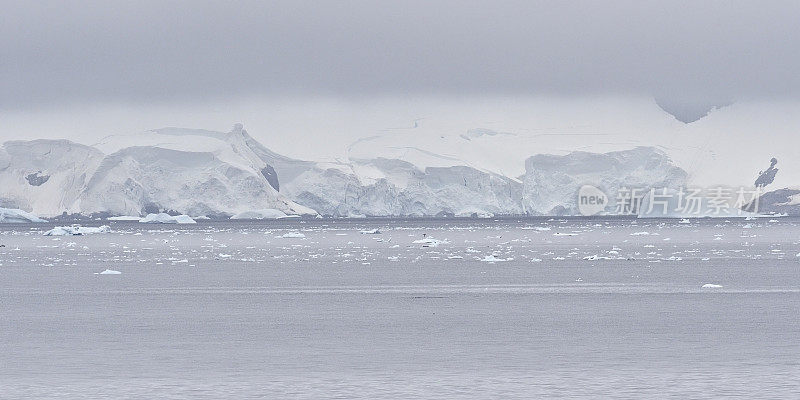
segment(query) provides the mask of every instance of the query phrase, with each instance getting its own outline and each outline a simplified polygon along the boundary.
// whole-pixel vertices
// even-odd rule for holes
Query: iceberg
[[[111,221],[132,221],[137,222],[142,218],[139,216],[113,216],[115,217],[110,217],[106,218],[106,220]]]
[[[182,215],[172,216],[168,214],[164,213],[152,213],[139,220],[140,223],[154,223],[177,224],[194,224],[197,222],[190,217],[186,215]]]
[[[122,273],[119,271],[109,269],[105,269],[104,271],[97,273],[94,274],[105,275],[118,275]]]
[[[108,225],[104,225],[99,227],[82,227],[78,225],[73,225],[71,226],[66,226],[56,227],[44,233],[45,236],[77,236],[98,233],[105,233],[110,231],[110,227]]]

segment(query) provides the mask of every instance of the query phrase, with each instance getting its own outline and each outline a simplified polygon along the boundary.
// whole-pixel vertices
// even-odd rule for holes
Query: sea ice
[[[160,213],[156,214],[149,214],[143,218],[139,219],[139,222],[144,223],[155,223],[178,224],[194,224],[197,222],[190,217],[186,215],[182,215],[172,216],[168,214],[164,213]]]
[[[302,233],[298,232],[289,232],[284,234],[280,237],[285,238],[303,238],[307,237]]]
[[[66,226],[56,227],[44,233],[45,236],[74,236],[98,233],[104,233],[109,232],[110,228],[107,224],[99,227],[83,227],[76,225],[72,226]]]

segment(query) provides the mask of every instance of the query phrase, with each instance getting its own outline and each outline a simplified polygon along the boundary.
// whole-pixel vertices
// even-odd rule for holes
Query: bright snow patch
[[[74,236],[98,233],[104,233],[109,232],[110,228],[109,226],[105,225],[98,227],[82,227],[78,225],[74,225],[72,226],[66,226],[56,227],[44,233],[45,236]]]
[[[362,234],[381,234],[380,230],[376,228],[377,229],[369,230],[363,230],[359,232]]]
[[[144,223],[155,223],[178,224],[194,224],[197,222],[190,217],[186,215],[182,215],[172,216],[163,212],[158,214],[149,214],[143,218],[139,219],[139,222]]]
[[[18,223],[41,222],[46,222],[45,220],[38,217],[32,214],[19,209],[0,208],[0,223]]]

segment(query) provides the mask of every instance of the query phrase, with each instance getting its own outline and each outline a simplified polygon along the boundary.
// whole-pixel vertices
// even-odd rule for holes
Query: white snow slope
[[[468,216],[574,213],[577,190],[582,184],[593,184],[607,191],[610,198],[620,186],[657,187],[662,184],[671,187],[685,183],[686,173],[675,165],[663,151],[652,147],[642,147],[600,154],[576,152],[559,155],[533,155],[517,169],[525,171],[521,176],[507,175],[472,164],[461,157],[448,156],[418,148],[402,150],[404,157],[390,158],[351,157],[345,161],[322,163],[292,159],[275,153],[259,143],[237,124],[231,132],[168,128],[132,135],[110,136],[91,147],[65,141],[7,142],[0,150],[0,206],[19,208],[46,217],[63,213],[137,215],[168,211],[197,216],[256,215],[268,209],[289,215],[374,216],[426,216],[445,215]],[[457,139],[471,143],[488,138],[513,139],[513,135],[485,130],[475,130]],[[410,162],[411,153],[418,155],[420,160]]]
[[[272,208],[291,215],[316,215],[315,211],[292,202],[271,186],[268,166],[247,147],[239,124],[234,130],[228,133],[174,129],[157,130],[141,135],[109,137],[94,147],[86,146],[63,140],[55,141],[6,142],[0,150],[0,205],[21,209],[43,216],[55,216],[63,213],[137,215],[163,211],[171,211],[192,215],[231,215],[245,211]],[[108,150],[107,156],[100,149]]]

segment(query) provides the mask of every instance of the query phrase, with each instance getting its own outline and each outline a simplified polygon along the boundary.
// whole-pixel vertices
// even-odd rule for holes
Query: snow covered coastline
[[[86,146],[63,140],[9,141],[0,148],[0,183],[4,184],[0,204],[32,212],[0,218],[26,222],[39,220],[34,216],[55,217],[64,213],[132,220],[139,218],[144,222],[166,222],[149,214],[208,216],[214,219],[275,219],[298,216],[365,217],[431,217],[435,216],[488,217],[510,215],[579,215],[576,205],[578,188],[586,184],[595,184],[612,199],[621,187],[676,187],[686,184],[688,175],[662,151],[648,146],[606,153],[575,152],[562,155],[533,155],[526,161],[523,175],[512,177],[470,166],[467,161],[449,161],[450,165],[422,167],[404,160],[383,158],[368,159],[356,158],[336,163],[311,162],[293,159],[274,153],[253,138],[238,124],[228,133],[188,129],[166,128],[135,135],[109,137],[94,146]]]

